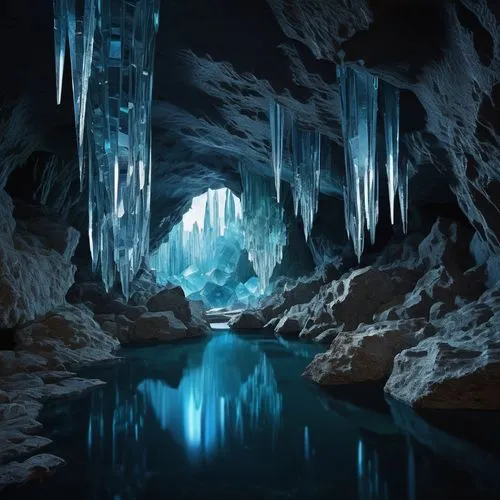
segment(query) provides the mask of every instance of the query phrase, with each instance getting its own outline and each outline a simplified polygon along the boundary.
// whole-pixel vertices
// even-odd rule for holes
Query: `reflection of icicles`
[[[381,478],[379,458],[376,450],[369,450],[361,439],[358,440],[357,465],[358,487],[358,500],[389,500],[387,481]]]
[[[270,110],[269,114],[271,134],[272,156],[277,201],[280,202],[281,170],[282,170],[283,154],[284,130],[284,111],[281,105],[273,99],[270,104]]]
[[[252,433],[262,428],[264,422],[270,422],[273,436],[280,426],[283,401],[278,389],[274,371],[265,354],[254,349],[251,344],[245,342],[231,334],[216,336],[208,343],[203,354],[201,366],[187,370],[177,389],[170,387],[162,381],[146,379],[139,386],[138,391],[146,396],[152,407],[162,428],[171,432],[177,441],[185,447],[191,460],[209,459],[217,453],[226,442],[236,439],[241,440],[246,432]]]
[[[375,230],[378,219],[378,173],[375,159],[376,153],[376,134],[377,112],[378,79],[367,72],[354,69],[341,65],[338,70],[341,106],[341,118],[344,143],[346,170],[346,189],[345,208],[347,231],[353,241],[356,255],[360,258],[364,248],[364,238],[365,224],[373,242],[375,237]]]
[[[408,500],[416,500],[416,485],[417,483],[416,478],[415,459],[414,454],[413,445],[410,438],[408,436],[407,440],[408,462],[408,480],[407,478],[408,486]]]
[[[311,446],[309,432],[309,427],[305,425],[304,430],[304,456],[306,461],[309,461],[311,458]]]
[[[283,255],[283,248],[286,243],[286,229],[283,219],[283,210],[278,204],[273,193],[274,189],[268,179],[250,172],[242,166],[240,170],[243,186],[242,203],[243,225],[245,240],[245,246],[248,252],[248,257],[259,279],[261,292],[268,287],[275,266],[281,262]]]
[[[399,169],[399,185],[398,190],[400,207],[402,223],[404,233],[407,233],[408,227],[408,178],[409,174],[410,162],[408,161],[401,161]]]
[[[305,239],[307,240],[310,234],[318,207],[321,167],[321,137],[318,131],[301,130],[294,122],[292,134],[293,164],[293,186],[292,190],[295,215],[297,216],[300,208],[301,217],[303,222]]]
[[[383,88],[384,100],[384,121],[385,127],[386,157],[386,165],[390,210],[391,223],[394,224],[394,209],[396,192],[398,188],[399,130],[399,90],[391,85],[385,84]]]

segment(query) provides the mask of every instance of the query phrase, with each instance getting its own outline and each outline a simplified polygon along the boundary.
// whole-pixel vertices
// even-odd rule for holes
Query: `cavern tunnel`
[[[427,500],[500,498],[500,216],[500,1],[484,0],[2,0],[0,8],[0,491],[4,499],[258,499]]]

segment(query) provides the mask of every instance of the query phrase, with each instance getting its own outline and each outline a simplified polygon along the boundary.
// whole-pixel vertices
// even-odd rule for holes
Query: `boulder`
[[[252,310],[244,311],[240,313],[228,322],[228,327],[236,331],[251,330],[262,330],[265,325],[265,320],[262,314],[258,311]]]
[[[136,321],[132,341],[138,342],[149,341],[169,341],[181,339],[190,336],[186,325],[174,315],[173,311],[160,311],[158,312],[149,312],[144,314]]]
[[[303,328],[303,319],[301,315],[292,313],[290,314],[286,314],[280,319],[275,328],[275,333],[279,335],[289,335],[298,336]]]
[[[423,321],[388,321],[370,325],[360,325],[354,332],[343,331],[335,338],[327,352],[317,355],[305,370],[304,375],[321,385],[336,385],[378,380],[382,379],[390,375],[395,355],[402,350],[415,345],[423,338]]]
[[[16,332],[15,340],[17,352],[34,354],[47,360],[46,368],[68,369],[70,367],[113,358],[113,353],[119,348],[119,343],[101,329],[90,314],[83,309],[70,305],[66,305],[27,325]]]
[[[186,324],[191,320],[191,311],[188,300],[187,300],[181,287],[174,287],[165,289],[150,298],[147,303],[147,307],[150,312],[154,312],[173,311],[176,317]]]
[[[12,462],[6,465],[0,467],[0,491],[9,485],[20,485],[32,480],[39,480],[44,477],[52,474],[58,469],[67,463],[61,458],[51,454],[39,454],[29,458],[23,462]]]
[[[436,408],[487,409],[500,409],[500,320],[500,291],[496,289],[486,291],[477,301],[472,302],[433,321],[432,325],[436,332],[434,336],[423,341],[415,347],[403,351],[395,358],[393,371],[385,387],[386,393],[398,400],[415,407]]]

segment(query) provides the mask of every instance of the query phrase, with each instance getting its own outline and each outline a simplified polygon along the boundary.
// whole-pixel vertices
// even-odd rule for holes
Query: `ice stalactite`
[[[408,228],[408,181],[409,177],[410,161],[403,161],[399,163],[399,180],[398,191],[400,208],[403,230],[406,235]]]
[[[84,0],[83,14],[78,8],[81,3],[74,0],[54,0],[57,94],[59,99],[63,51],[61,47],[66,38],[59,31],[67,29],[70,55],[74,102],[75,123],[81,179],[85,169],[88,173],[89,209],[89,237],[94,270],[100,269],[106,289],[112,288],[118,271],[124,296],[129,296],[129,284],[149,250],[150,187],[151,183],[151,106],[155,39],[159,20],[159,0],[139,0],[135,2],[104,0]]]
[[[54,18],[54,37],[55,59],[56,85],[56,97],[58,106],[61,102],[65,59],[67,35],[68,29],[67,23],[68,19],[66,12],[67,8],[65,0],[53,0]]]
[[[292,158],[294,175],[292,192],[293,196],[295,216],[298,216],[299,208],[303,223],[305,239],[307,240],[312,229],[314,218],[318,209],[318,205],[320,184],[321,162],[321,137],[318,131],[300,129],[297,124],[294,123],[292,133]]]
[[[252,262],[255,272],[259,279],[261,294],[268,286],[275,266],[281,262],[283,255],[283,248],[286,244],[286,229],[283,219],[283,210],[277,202],[271,180],[267,178],[256,174],[241,166],[240,170],[243,186],[242,203],[243,225],[245,244],[250,262]]]
[[[341,118],[344,143],[346,172],[345,200],[346,205],[345,210],[347,231],[354,244],[355,252],[359,260],[364,249],[364,242],[365,226],[369,231],[373,243],[375,239],[375,232],[378,219],[378,174],[376,160],[376,138],[378,83],[378,79],[367,72],[340,65],[338,71],[341,106]]]
[[[399,144],[399,90],[391,85],[387,84],[383,85],[384,103],[384,119],[385,131],[386,153],[386,167],[390,208],[391,223],[394,225],[395,199],[398,188]]]
[[[269,117],[271,134],[272,156],[277,201],[280,202],[281,174],[283,159],[284,131],[284,108],[277,101],[273,100],[270,103]]]

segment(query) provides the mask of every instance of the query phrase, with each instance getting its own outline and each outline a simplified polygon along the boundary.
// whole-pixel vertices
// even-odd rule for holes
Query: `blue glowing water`
[[[380,386],[357,386],[327,394],[299,376],[310,357],[320,350],[318,346],[266,337],[258,333],[239,336],[226,330],[204,339],[167,345],[122,350],[123,362],[89,369],[85,374],[109,381],[107,386],[77,400],[51,403],[45,410],[44,424],[54,443],[47,451],[63,456],[68,462],[67,467],[43,482],[5,492],[5,499],[187,499],[305,499],[374,500],[493,499],[500,486],[500,440],[485,430],[488,422],[496,426],[499,414],[481,415],[453,414],[454,422],[464,422],[481,433],[472,440],[458,437],[399,405],[384,402]],[[449,429],[453,422],[447,415],[441,418]]]

